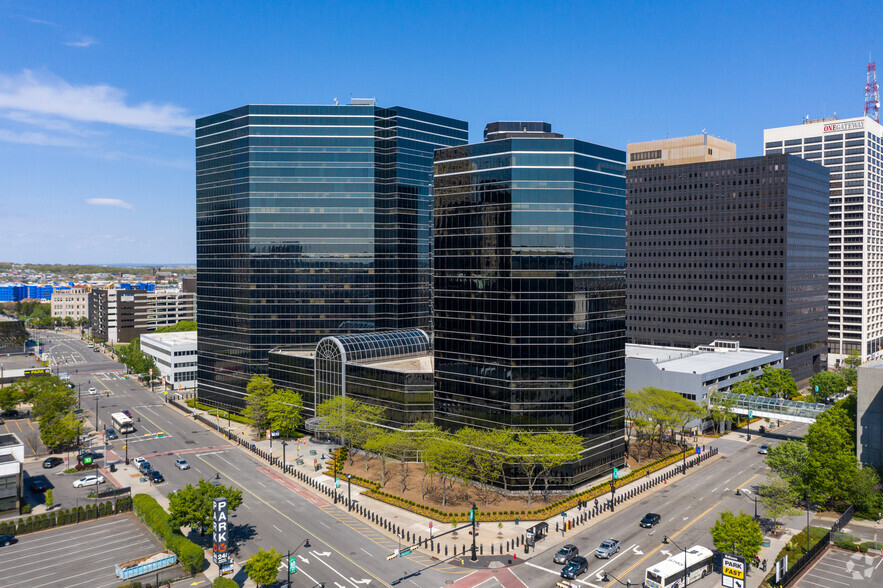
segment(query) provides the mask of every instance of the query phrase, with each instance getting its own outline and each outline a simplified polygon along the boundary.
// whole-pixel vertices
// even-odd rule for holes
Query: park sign
[[[744,584],[746,568],[746,561],[744,557],[724,553],[722,556],[722,584],[730,588],[744,588]]]
[[[220,566],[227,563],[228,559],[228,502],[225,496],[213,499],[212,516],[213,561]]]

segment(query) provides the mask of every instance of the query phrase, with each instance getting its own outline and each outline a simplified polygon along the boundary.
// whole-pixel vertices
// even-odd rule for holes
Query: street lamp
[[[281,443],[283,456],[282,463],[283,471],[285,471],[286,465],[286,448],[288,444],[284,439]]]
[[[666,544],[670,543],[674,545],[679,549],[682,549],[684,553],[684,584],[686,587],[687,581],[688,570],[687,557],[687,548],[682,548],[666,535],[664,535],[662,543]]]
[[[470,516],[472,524],[472,539],[471,556],[470,560],[473,562],[477,561],[476,548],[476,506],[474,502],[470,511]]]
[[[603,575],[602,582],[609,582],[611,578],[621,584],[628,588],[632,587],[629,578],[624,582],[612,574],[605,571],[602,572]]]
[[[129,434],[129,429],[127,428],[124,434],[124,438],[125,460],[125,465],[129,465],[128,452],[128,443],[127,439]]]
[[[291,584],[291,558],[294,553],[302,546],[308,549],[312,547],[311,546],[308,537],[296,547],[292,550],[289,550],[287,556],[288,563],[287,568],[287,577],[286,588],[290,588]]]

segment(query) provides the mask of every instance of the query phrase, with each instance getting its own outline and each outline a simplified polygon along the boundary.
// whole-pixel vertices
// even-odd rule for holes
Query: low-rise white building
[[[140,339],[141,351],[153,357],[167,386],[172,389],[195,388],[197,379],[197,331],[192,331],[168,333],[153,333],[142,335]]]
[[[24,450],[22,441],[13,433],[0,434],[0,513],[18,512],[20,500],[22,495],[22,466],[24,458]]]
[[[740,348],[738,341],[716,341],[708,346],[701,346],[693,349],[650,345],[626,344],[626,367],[625,386],[627,390],[637,391],[647,387],[652,387],[675,391],[687,398],[703,405],[707,403],[708,395],[715,390],[729,391],[735,383],[753,376],[760,377],[764,366],[783,368],[783,353],[779,351]]]

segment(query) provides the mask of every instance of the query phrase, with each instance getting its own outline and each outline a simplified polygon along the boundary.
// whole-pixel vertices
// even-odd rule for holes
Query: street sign
[[[695,453],[696,455],[700,455],[701,453],[701,447],[697,445],[695,448]]]
[[[293,555],[289,560],[289,573],[296,573],[297,571],[297,555]]]
[[[228,548],[228,500],[224,497],[213,498],[212,517],[213,557],[214,562],[220,566],[227,563],[229,559]]]
[[[745,581],[746,562],[744,557],[727,554],[723,554],[722,565],[722,572],[723,576]]]
[[[753,418],[753,413],[750,409],[748,412],[748,419]]]
[[[93,459],[92,456],[85,456],[83,459],[83,463],[84,465],[88,465],[92,464]]]
[[[619,475],[618,468],[613,467],[613,478],[614,480],[618,480],[619,479]]]
[[[268,429],[266,431],[266,439],[269,440],[271,439],[271,431],[272,430]]]
[[[788,569],[788,556],[787,554],[781,559],[775,562],[775,580],[778,584]]]
[[[335,486],[336,488],[340,488],[340,478],[338,475],[336,478]]]

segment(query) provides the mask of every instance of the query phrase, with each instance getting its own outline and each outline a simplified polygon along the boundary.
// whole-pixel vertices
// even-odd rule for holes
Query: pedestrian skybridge
[[[721,399],[730,399],[734,400],[733,412],[743,415],[747,415],[751,412],[752,417],[771,418],[804,423],[814,423],[819,415],[830,406],[822,403],[814,403],[731,393],[720,393]]]

